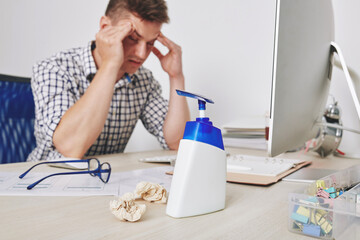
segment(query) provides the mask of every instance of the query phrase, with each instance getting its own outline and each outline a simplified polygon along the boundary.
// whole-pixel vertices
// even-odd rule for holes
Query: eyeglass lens
[[[109,179],[111,171],[111,169],[109,163],[105,162],[106,163],[102,163],[101,166],[100,177],[103,182],[107,183]]]
[[[88,165],[89,163],[88,168],[89,171],[94,171],[98,169],[99,167],[99,161],[96,159],[90,159]],[[91,176],[95,176],[97,174],[93,173],[90,173]]]

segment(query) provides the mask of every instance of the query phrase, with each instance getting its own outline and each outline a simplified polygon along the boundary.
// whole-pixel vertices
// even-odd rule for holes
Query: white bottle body
[[[224,209],[225,208],[226,188],[226,155],[225,151],[217,147],[204,143],[192,140],[182,139],[180,143],[173,177],[166,211],[167,215],[176,218],[186,217],[204,214]]]

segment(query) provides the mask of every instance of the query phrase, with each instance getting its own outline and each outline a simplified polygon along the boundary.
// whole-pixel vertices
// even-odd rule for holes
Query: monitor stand
[[[360,120],[360,100],[359,102],[360,94],[360,79],[358,79],[357,74],[353,72],[353,74],[350,74],[350,72],[346,64],[345,59],[340,48],[338,44],[334,42],[331,42],[331,54],[330,58],[333,66],[334,65],[335,65],[340,68],[341,67],[345,75],[346,80],[357,112],[359,120]],[[326,127],[330,127],[340,129],[360,134],[360,131],[342,126],[337,124],[326,123],[323,122],[318,124]],[[349,158],[360,158],[360,153],[356,153],[354,154],[341,155],[337,154],[336,156],[341,156]],[[333,55],[335,53],[339,56],[340,62],[340,66],[338,62],[334,63],[333,58],[334,60]],[[332,71],[329,71],[329,74],[332,74]],[[352,79],[351,75],[352,75],[354,79]]]
[[[341,66],[346,78],[351,95],[355,105],[359,120],[360,120],[360,103],[359,99],[360,95],[360,80],[356,78],[356,82],[352,79],[348,68],[345,61],[344,57],[340,48],[335,42],[331,42],[331,46],[332,56],[334,52],[335,54],[336,52],[339,57]],[[354,77],[357,74],[353,74]]]

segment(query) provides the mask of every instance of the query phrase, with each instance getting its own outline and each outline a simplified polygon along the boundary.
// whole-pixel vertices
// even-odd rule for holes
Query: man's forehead
[[[138,19],[137,20],[133,20],[132,22],[134,25],[134,33],[137,37],[148,40],[152,40],[157,38],[160,34],[161,30],[161,24],[157,23],[150,22]]]
[[[159,35],[160,35],[160,31],[154,34],[150,34],[154,36],[149,36],[150,39],[146,39],[149,40],[156,40]],[[134,31],[134,34],[139,38],[143,39],[145,38],[141,33],[140,34],[136,28]]]
[[[160,34],[161,29],[162,25],[161,23],[151,22],[144,20],[135,14],[127,11],[124,11],[119,17],[114,25],[117,25],[124,21],[129,21],[133,24],[135,29],[134,33],[137,37],[148,40],[149,41],[156,39]]]

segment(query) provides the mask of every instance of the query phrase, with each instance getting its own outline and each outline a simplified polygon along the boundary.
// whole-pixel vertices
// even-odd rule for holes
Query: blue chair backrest
[[[34,135],[34,112],[35,110],[33,97],[30,84],[30,78],[17,77],[0,74],[0,163],[5,163],[24,162],[29,154],[36,147],[36,141]]]

